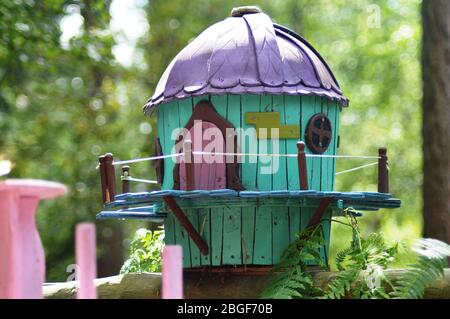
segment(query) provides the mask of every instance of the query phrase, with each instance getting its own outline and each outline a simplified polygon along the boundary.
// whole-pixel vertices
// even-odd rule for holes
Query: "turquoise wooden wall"
[[[183,247],[185,268],[209,265],[272,265],[277,263],[283,251],[291,241],[295,240],[295,234],[306,226],[314,212],[314,208],[284,207],[268,207],[214,208],[192,209],[185,211],[190,220],[210,247],[210,254],[203,257],[175,218],[170,214],[165,223],[166,244],[178,244]],[[171,102],[158,107],[158,135],[161,141],[164,154],[172,154],[176,136],[171,134],[178,128],[184,127],[191,115],[193,108],[200,100],[209,99],[218,113],[236,127],[249,128],[244,119],[245,112],[280,112],[282,124],[301,124],[301,137],[303,141],[305,128],[310,118],[317,113],[326,113],[333,125],[332,143],[324,154],[336,154],[338,135],[340,106],[335,102],[318,96],[248,95],[223,95],[192,98]],[[256,164],[246,159],[241,165],[241,179],[246,190],[299,190],[298,166],[296,158],[280,157],[277,172],[270,164],[270,158],[258,157]],[[317,190],[333,190],[336,159],[328,158],[307,158],[309,188]],[[172,159],[166,159],[162,189],[171,189],[173,185],[173,173],[174,163]],[[280,139],[279,144],[279,153],[297,153],[296,139]],[[244,153],[250,152],[249,145],[255,145],[260,153],[272,152],[272,144],[265,150],[261,141],[252,136],[245,143]],[[330,225],[331,211],[327,211],[324,216],[324,224],[326,243],[330,241]],[[259,174],[262,166],[273,170],[273,174]],[[321,250],[323,258],[327,260],[329,244]]]

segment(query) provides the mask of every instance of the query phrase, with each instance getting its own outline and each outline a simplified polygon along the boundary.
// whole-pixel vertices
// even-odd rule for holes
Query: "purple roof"
[[[313,95],[324,96],[337,101],[344,106],[348,106],[348,99],[343,96],[338,84],[327,64],[313,47],[297,34],[281,26],[272,23],[271,19],[264,13],[244,14],[240,17],[230,17],[209,27],[183,49],[172,61],[163,74],[152,97],[148,101],[144,107],[144,113],[159,104],[177,99],[208,94],[214,95],[225,94],[265,94]]]

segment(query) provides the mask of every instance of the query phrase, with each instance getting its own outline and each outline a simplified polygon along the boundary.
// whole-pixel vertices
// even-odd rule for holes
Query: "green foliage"
[[[353,298],[371,299],[374,298],[389,298],[382,283],[390,283],[384,274],[384,271],[389,263],[392,262],[397,252],[397,245],[391,246],[386,245],[385,241],[381,234],[377,233],[373,233],[366,238],[362,238],[359,231],[356,218],[347,213],[348,222],[352,229],[352,240],[349,247],[337,253],[336,260],[336,266],[339,271],[338,275],[329,284],[328,289],[322,298],[330,298],[332,299],[344,297],[351,292]]]
[[[152,231],[142,228],[137,230],[130,244],[130,255],[122,267],[120,272],[121,274],[128,273],[153,272],[161,272],[161,253],[164,246],[164,230],[158,230]]]
[[[409,267],[407,271],[397,283],[396,281],[396,286],[391,295],[396,298],[414,299],[418,299],[422,297],[426,288],[438,278],[444,275],[444,268],[447,267],[447,257],[450,256],[450,245],[434,239],[422,239],[417,242],[413,248],[419,257],[417,262]]]
[[[143,118],[141,107],[152,93],[164,69],[181,48],[210,25],[228,16],[232,7],[242,5],[242,1],[231,0],[189,1],[179,0],[123,1],[144,12],[144,18],[150,27],[137,41],[131,66],[122,66],[112,54],[113,49],[128,36],[111,31],[110,0],[57,0],[35,1],[0,1],[0,147],[0,154],[15,164],[10,178],[43,178],[61,182],[70,187],[69,195],[56,200],[43,202],[40,206],[37,222],[45,249],[49,282],[65,280],[67,265],[74,263],[73,236],[75,223],[93,219],[101,207],[98,172],[94,169],[97,155],[110,151],[119,159],[149,156],[153,149],[152,143],[155,133],[154,118]],[[419,8],[420,0],[360,1],[322,0],[254,0],[252,4],[258,5],[278,23],[288,26],[302,35],[320,52],[335,74],[346,96],[350,98],[350,107],[341,113],[339,154],[375,154],[378,146],[387,146],[390,160],[391,192],[403,200],[402,207],[394,213],[367,214],[359,224],[363,237],[380,229],[388,241],[406,241],[410,244],[421,235],[421,164],[420,133],[421,118],[420,45],[421,34]],[[99,264],[99,271],[119,259],[117,271],[122,263],[122,241],[142,225],[135,222],[112,222],[102,221],[98,224],[100,259],[109,258]],[[376,190],[376,171],[368,169],[337,176],[335,190]],[[82,17],[81,34],[72,38],[66,48],[61,45],[61,23],[75,7]],[[332,255],[348,245],[348,231],[340,224],[333,224],[330,251]],[[153,167],[146,164],[132,166],[132,175],[155,180]],[[393,265],[403,266],[412,261],[412,254],[400,253]],[[350,160],[337,160],[337,171],[344,170],[360,164]],[[375,4],[380,14],[380,27],[368,23],[373,16]],[[151,125],[152,133],[140,132],[140,124]],[[143,187],[133,185],[133,191],[150,190]]]
[[[357,299],[422,298],[426,287],[427,287],[444,274],[444,269],[447,264],[447,258],[450,254],[450,246],[440,241],[432,239],[424,239],[417,241],[413,248],[414,253],[418,254],[418,262],[412,265],[399,280],[392,282],[386,275],[385,271],[390,263],[395,259],[398,251],[398,245],[389,246],[380,233],[374,233],[366,237],[361,236],[356,218],[352,209],[346,209],[347,224],[352,230],[352,239],[350,246],[337,253],[335,263],[339,272],[328,284],[327,288],[322,290],[314,286],[312,276],[307,268],[308,261],[312,261],[324,269],[325,267],[318,252],[323,243],[322,234],[320,225],[311,229],[307,229],[299,235],[298,239],[289,246],[284,252],[280,262],[273,270],[275,277],[264,290],[260,298],[281,299],[302,298],[338,299],[351,297]]]
[[[297,239],[289,245],[282,255],[279,264],[271,270],[274,278],[270,284],[265,288],[260,297],[267,299],[282,299],[301,298],[303,299],[312,298],[320,292],[314,285],[311,274],[307,270],[307,266],[310,261],[323,267],[324,265],[320,255],[320,248],[323,247],[324,241],[322,224],[313,228],[309,228],[304,231],[297,234]]]

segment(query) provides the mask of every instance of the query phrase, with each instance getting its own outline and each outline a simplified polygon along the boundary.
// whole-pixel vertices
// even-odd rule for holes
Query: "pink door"
[[[226,172],[225,155],[199,154],[194,154],[195,180],[195,189],[201,190],[226,189]],[[189,131],[193,152],[224,153],[225,147],[224,148],[225,143],[223,135],[217,126],[212,123],[203,121],[197,121]],[[185,164],[182,160],[179,167],[180,183],[180,190],[186,190]]]

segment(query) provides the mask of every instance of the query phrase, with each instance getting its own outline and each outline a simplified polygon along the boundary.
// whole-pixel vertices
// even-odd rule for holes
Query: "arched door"
[[[225,136],[229,135],[227,131],[235,132],[235,128],[225,119],[219,115],[209,101],[203,100],[198,103],[194,109],[191,117],[185,126],[185,129],[176,141],[176,145],[182,146],[183,141],[189,139],[192,141],[192,150],[195,152],[216,153],[226,153],[226,145]],[[213,154],[194,154],[195,185],[195,189],[208,190],[225,188],[240,191],[244,190],[239,177],[239,164],[236,156],[231,156],[231,161],[228,156]],[[173,171],[174,181],[173,189],[186,190],[186,174],[185,165],[180,157],[180,162],[176,163]],[[236,134],[231,134],[233,148],[231,153],[237,153],[237,139]]]
[[[194,188],[202,190],[226,189],[226,167],[224,155],[209,154],[212,153],[224,153],[224,147],[225,143],[223,135],[219,128],[213,123],[202,121],[198,121],[189,131],[189,136],[192,142],[192,149],[194,152],[205,152],[206,154],[193,154],[195,178]],[[179,165],[180,187],[181,190],[186,190],[186,168],[185,164],[182,160]]]

